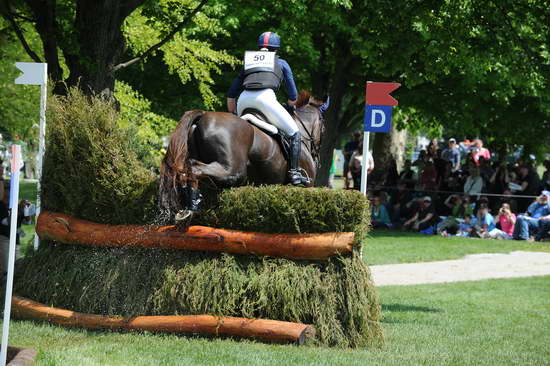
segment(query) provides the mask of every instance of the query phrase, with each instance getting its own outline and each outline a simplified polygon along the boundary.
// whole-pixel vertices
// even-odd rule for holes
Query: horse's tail
[[[182,196],[182,188],[188,184],[192,183],[197,180],[193,176],[190,163],[188,147],[188,140],[192,126],[198,120],[204,115],[205,111],[199,110],[186,111],[181,118],[177,127],[172,133],[170,137],[170,142],[166,153],[162,161],[160,171],[159,200],[159,204],[161,211],[170,215],[183,209]]]

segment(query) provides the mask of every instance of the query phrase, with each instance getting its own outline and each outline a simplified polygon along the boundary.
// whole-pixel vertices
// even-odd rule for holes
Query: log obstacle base
[[[326,259],[332,256],[351,252],[355,234],[350,232],[311,234],[272,234],[237,231],[200,226],[190,226],[186,232],[179,231],[173,226],[104,225],[74,218],[65,214],[44,211],[40,214],[37,223],[37,233],[41,239],[49,239],[60,243],[110,247],[129,247],[166,248],[196,251],[207,251],[224,252],[236,254],[252,254],[293,259],[300,259],[313,260]]]
[[[116,317],[106,317],[98,315],[85,314],[52,307],[22,297],[12,296],[12,312],[15,318],[46,321],[58,325],[72,327],[78,327],[90,329],[114,329],[193,333],[215,335],[228,335],[284,342],[295,342],[302,345],[306,340],[315,337],[315,329],[312,325],[265,319],[251,319],[231,317],[220,317],[209,315],[163,316],[140,316],[128,318]]]

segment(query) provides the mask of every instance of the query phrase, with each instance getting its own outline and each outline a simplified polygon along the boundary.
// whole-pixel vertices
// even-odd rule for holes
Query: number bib
[[[262,68],[269,69],[273,71],[275,68],[275,52],[257,51],[246,51],[244,61],[244,71],[254,68]]]

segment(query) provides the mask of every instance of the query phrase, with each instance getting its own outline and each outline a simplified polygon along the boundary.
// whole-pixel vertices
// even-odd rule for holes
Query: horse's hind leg
[[[244,182],[246,174],[246,167],[243,169],[227,168],[219,162],[214,162],[206,164],[196,160],[192,160],[191,165],[193,176],[199,180],[208,181],[209,178],[215,186],[226,187],[235,186],[243,182]]]

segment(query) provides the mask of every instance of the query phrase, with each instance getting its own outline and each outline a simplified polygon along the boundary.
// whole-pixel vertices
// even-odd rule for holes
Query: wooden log
[[[130,318],[112,317],[80,313],[52,307],[22,297],[12,296],[12,315],[20,319],[26,319],[46,321],[54,324],[71,327],[78,327],[90,329],[124,329],[128,330],[194,333],[214,335],[232,335],[242,337],[256,338],[275,341],[288,341],[303,344],[306,340],[315,336],[315,329],[312,325],[265,319],[252,319],[232,317],[221,317],[209,315],[161,316],[139,316]]]
[[[293,259],[326,259],[331,256],[352,252],[352,245],[354,238],[354,232],[310,234],[272,234],[237,231],[200,226],[190,226],[186,232],[179,231],[173,226],[104,225],[74,218],[64,214],[44,211],[38,218],[36,230],[41,239],[50,239],[61,243],[111,247],[123,247],[127,246],[151,248],[167,248],[197,251],[208,251],[225,252],[237,254],[252,254]]]

